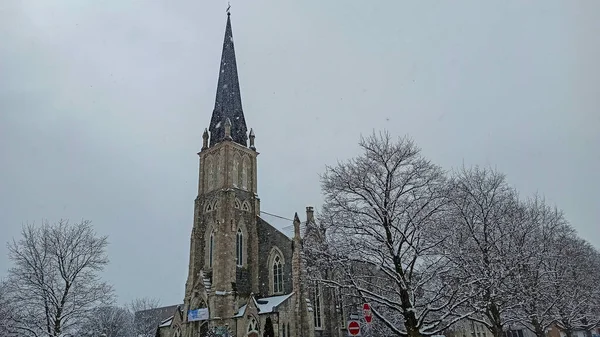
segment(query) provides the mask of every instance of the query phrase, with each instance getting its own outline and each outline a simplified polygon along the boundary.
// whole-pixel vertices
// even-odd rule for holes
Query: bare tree
[[[556,321],[553,313],[555,305],[562,299],[555,296],[555,276],[558,271],[553,269],[558,265],[554,262],[560,260],[562,255],[561,243],[567,240],[572,240],[575,236],[575,232],[565,219],[562,212],[555,207],[550,207],[540,196],[536,196],[526,203],[526,219],[534,228],[529,237],[528,244],[524,249],[528,250],[528,254],[522,254],[519,263],[518,273],[515,279],[515,290],[518,294],[521,305],[514,311],[515,320],[534,333],[539,337],[546,337],[546,330]]]
[[[157,327],[161,320],[163,315],[158,309],[160,306],[160,299],[144,297],[135,299],[127,306],[134,316],[134,324],[133,328],[135,336],[154,337]]]
[[[4,281],[0,281],[0,336],[10,337],[14,337],[18,336],[18,332],[15,328],[15,316],[16,311],[9,297],[7,286]]]
[[[553,260],[554,266],[553,281],[553,295],[557,300],[553,308],[553,313],[557,324],[565,333],[566,337],[572,337],[574,330],[590,331],[600,325],[600,318],[598,313],[600,297],[600,286],[594,277],[600,269],[600,253],[586,241],[580,238],[565,238],[560,243],[561,254],[558,259]]]
[[[531,253],[526,250],[535,227],[525,221],[526,213],[525,208],[518,200],[516,192],[507,184],[503,175],[493,170],[475,167],[471,169],[464,168],[455,174],[452,180],[451,207],[452,212],[447,232],[452,233],[451,239],[445,242],[445,249],[461,282],[470,287],[470,295],[469,307],[477,312],[470,318],[483,324],[497,337],[501,337],[506,326],[513,322],[512,311],[521,304],[514,290],[514,281],[524,255]]]
[[[44,223],[40,226],[28,225],[23,227],[21,240],[14,240],[8,244],[9,256],[15,266],[9,270],[9,290],[11,300],[19,311],[19,318],[16,323],[16,328],[20,331],[20,335],[43,336],[64,336],[70,334],[81,321],[96,306],[113,302],[113,292],[111,287],[100,280],[99,274],[108,263],[108,259],[106,255],[107,237],[97,235],[91,226],[91,222],[86,220],[72,224],[64,219],[55,224]]]
[[[133,314],[127,309],[122,307],[112,306],[96,307],[81,326],[79,335],[84,336],[97,337],[95,336],[116,337],[127,337],[134,336],[133,331]]]
[[[461,295],[460,284],[452,281],[452,267],[437,247],[446,239],[447,234],[439,229],[444,220],[448,201],[445,175],[441,168],[422,157],[419,148],[408,138],[402,138],[395,142],[387,132],[361,139],[360,144],[363,154],[349,161],[327,169],[322,178],[322,188],[326,199],[317,229],[306,228],[307,262],[323,272],[316,279],[326,286],[349,290],[363,302],[370,302],[376,325],[384,325],[392,335],[409,336],[425,336],[438,334],[469,313],[458,315],[456,310],[465,300]]]

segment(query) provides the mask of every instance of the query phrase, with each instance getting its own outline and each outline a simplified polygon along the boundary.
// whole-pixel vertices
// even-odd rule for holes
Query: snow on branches
[[[523,327],[542,337],[552,324],[557,324],[569,337],[575,329],[591,330],[599,325],[600,290],[592,275],[600,269],[599,251],[577,237],[559,209],[550,206],[539,196],[522,201],[515,189],[508,185],[502,173],[486,168],[464,168],[448,175],[421,155],[419,148],[408,137],[394,141],[387,132],[360,139],[362,153],[351,160],[327,167],[321,181],[325,203],[316,223],[307,223],[304,245],[306,264],[313,281],[341,295],[352,311],[361,303],[369,302],[379,335],[430,336],[443,333],[459,320],[468,319],[482,323],[496,337],[501,337],[506,330],[516,325]]]

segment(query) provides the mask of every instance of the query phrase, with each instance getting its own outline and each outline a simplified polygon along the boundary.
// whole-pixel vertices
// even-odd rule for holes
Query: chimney
[[[314,211],[312,206],[308,206],[307,205],[306,210],[307,223],[314,223]]]

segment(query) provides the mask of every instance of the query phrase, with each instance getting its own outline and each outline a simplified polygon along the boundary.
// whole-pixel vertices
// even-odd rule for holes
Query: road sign
[[[349,321],[348,324],[348,334],[351,336],[359,336],[360,334],[360,326],[358,322],[359,321]]]
[[[367,323],[371,323],[372,319],[372,314],[370,305],[368,303],[364,303],[363,307],[363,311],[365,320]]]

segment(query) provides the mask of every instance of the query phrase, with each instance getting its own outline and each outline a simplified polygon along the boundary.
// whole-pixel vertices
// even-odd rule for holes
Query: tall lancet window
[[[283,267],[280,256],[278,255],[274,258],[273,263],[273,293],[277,294],[279,293],[283,293]]]
[[[236,237],[236,254],[237,266],[243,266],[243,234],[241,230],[242,229],[238,229]]]
[[[242,163],[242,189],[247,190],[248,188],[248,168],[249,166],[247,157],[244,156]]]
[[[211,232],[209,240],[209,268],[212,268],[213,266],[214,245],[214,232]]]
[[[205,175],[206,180],[205,183],[207,190],[209,191],[213,189],[214,181],[214,164],[212,159],[210,156],[206,158],[206,165],[207,167]]]
[[[318,283],[315,283],[314,288],[313,299],[314,299],[313,303],[314,307],[313,311],[314,317],[314,327],[317,329],[322,329],[322,316],[321,299],[321,295],[320,288]]]
[[[240,159],[238,155],[236,154],[234,157],[232,167],[232,185],[237,188],[239,184],[239,161]]]

